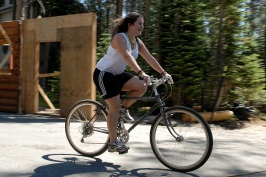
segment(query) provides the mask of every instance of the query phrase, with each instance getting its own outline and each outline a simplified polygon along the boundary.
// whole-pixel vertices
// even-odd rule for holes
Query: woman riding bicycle
[[[135,120],[130,116],[128,109],[135,101],[133,100],[125,100],[121,105],[120,96],[121,92],[127,91],[129,97],[140,97],[144,95],[150,82],[150,76],[145,73],[136,62],[139,53],[152,68],[162,75],[162,77],[167,77],[173,85],[173,79],[160,65],[157,61],[150,53],[143,43],[138,37],[141,33],[144,27],[144,21],[143,16],[136,12],[132,12],[125,17],[126,18],[116,20],[116,24],[112,34],[112,39],[106,54],[104,56],[97,64],[93,76],[94,82],[108,106],[107,124],[110,141],[108,145],[108,152],[116,152],[125,153],[128,151],[129,147],[125,145],[117,139],[116,127],[119,115],[126,121],[131,122]],[[137,77],[124,71],[127,65],[134,71],[137,73]],[[144,78],[140,81],[139,77]]]

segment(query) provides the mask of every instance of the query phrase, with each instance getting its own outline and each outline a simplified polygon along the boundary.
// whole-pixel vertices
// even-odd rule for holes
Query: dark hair
[[[117,33],[126,32],[128,31],[128,24],[134,24],[140,16],[142,18],[144,17],[140,14],[136,12],[132,12],[128,14],[125,18],[121,18],[114,20],[115,24],[112,34],[112,39]]]

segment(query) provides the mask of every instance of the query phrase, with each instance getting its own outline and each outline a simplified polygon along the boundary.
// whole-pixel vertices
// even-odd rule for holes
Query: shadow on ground
[[[185,177],[193,176],[191,177],[196,177],[198,176],[191,173],[178,173],[171,170],[168,170],[156,168],[143,168],[128,170],[122,170],[120,165],[117,165],[113,163],[105,162],[98,158],[93,158],[85,157],[80,155],[72,154],[50,154],[42,156],[42,158],[53,163],[45,166],[40,166],[34,170],[35,173],[30,177],[41,177],[54,176],[58,177],[69,176],[104,176],[117,177],[128,176],[145,177],[168,176],[175,176],[179,174]]]
[[[247,121],[230,120],[227,120],[225,121],[213,122],[212,124],[216,125],[214,126],[219,126],[223,128],[224,129],[231,130],[245,128],[249,122]]]
[[[16,114],[0,112],[0,123],[44,123],[49,122],[53,123],[60,122],[64,122],[64,118],[57,118],[50,116],[36,115],[32,115],[26,114],[28,115],[22,114]]]
[[[209,124],[214,124],[212,125],[218,126],[226,130],[232,130],[245,128],[252,125],[261,125],[266,124],[266,121],[264,119],[253,117],[254,118],[244,119],[246,120],[241,120],[235,119],[222,121],[216,122],[209,122]]]

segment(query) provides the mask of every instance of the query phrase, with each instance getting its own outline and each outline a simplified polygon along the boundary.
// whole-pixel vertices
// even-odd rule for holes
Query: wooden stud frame
[[[60,85],[60,116],[65,117],[73,104],[78,101],[84,99],[91,99],[95,100],[96,92],[92,77],[96,62],[96,13],[86,13],[84,14],[80,14],[54,17],[46,18],[25,20],[22,24],[23,41],[22,68],[22,111],[25,113],[32,114],[38,112],[38,100],[39,94],[38,90],[40,73],[39,73],[40,43],[47,42],[60,42],[61,51],[60,52],[61,68]]]

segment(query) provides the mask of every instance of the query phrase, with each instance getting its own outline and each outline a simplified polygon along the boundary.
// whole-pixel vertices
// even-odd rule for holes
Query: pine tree
[[[264,69],[264,74],[265,72],[264,79],[264,88],[266,91],[266,0],[258,0],[254,2],[253,1],[251,2],[255,3],[257,12],[256,15],[257,13],[256,23],[257,21],[256,27],[257,35],[258,35],[257,39],[256,39],[258,43],[258,48],[257,46],[256,51],[259,55],[259,59],[261,60],[261,64]]]
[[[244,103],[251,100],[259,99],[259,96],[262,92],[264,87],[265,79],[265,71],[263,68],[263,59],[259,57],[263,57],[263,51],[261,54],[261,47],[259,39],[263,39],[263,35],[258,37],[255,36],[261,35],[263,28],[259,25],[264,25],[258,23],[260,15],[260,6],[261,4],[257,1],[250,1],[249,3],[245,3],[245,11],[243,11],[242,30],[240,37],[240,45],[238,54],[239,56],[237,61],[235,61],[234,69],[231,70],[232,76],[230,81],[232,85],[231,99],[236,99],[235,101]]]
[[[58,1],[50,0],[42,0],[44,5],[46,9],[46,16],[52,17],[50,16],[56,16],[72,14],[84,13],[87,12],[85,7],[83,4],[76,0],[56,0]]]
[[[201,8],[204,4],[202,3],[198,4],[196,0],[191,1],[185,0],[163,1],[160,6],[160,17],[159,21],[160,25],[160,54],[162,58],[162,64],[167,71],[171,73],[175,81],[175,89],[173,93],[173,99],[176,105],[184,104],[191,98],[199,100],[201,95],[201,84],[204,79],[205,67],[208,66],[207,61],[207,52],[206,43],[204,39],[204,22],[201,16]]]
[[[207,82],[204,83],[205,100],[209,100],[204,105],[205,109],[211,111],[215,111],[219,106],[227,95],[228,91],[230,89],[228,79],[229,75],[227,71],[225,74],[224,68],[228,68],[229,72],[233,68],[235,63],[239,57],[238,53],[239,51],[239,47],[241,19],[241,8],[242,0],[226,0],[228,1],[211,0],[208,4],[205,15],[206,19],[207,27],[208,31],[207,31],[209,47],[211,52],[211,55],[209,59],[208,75]]]

